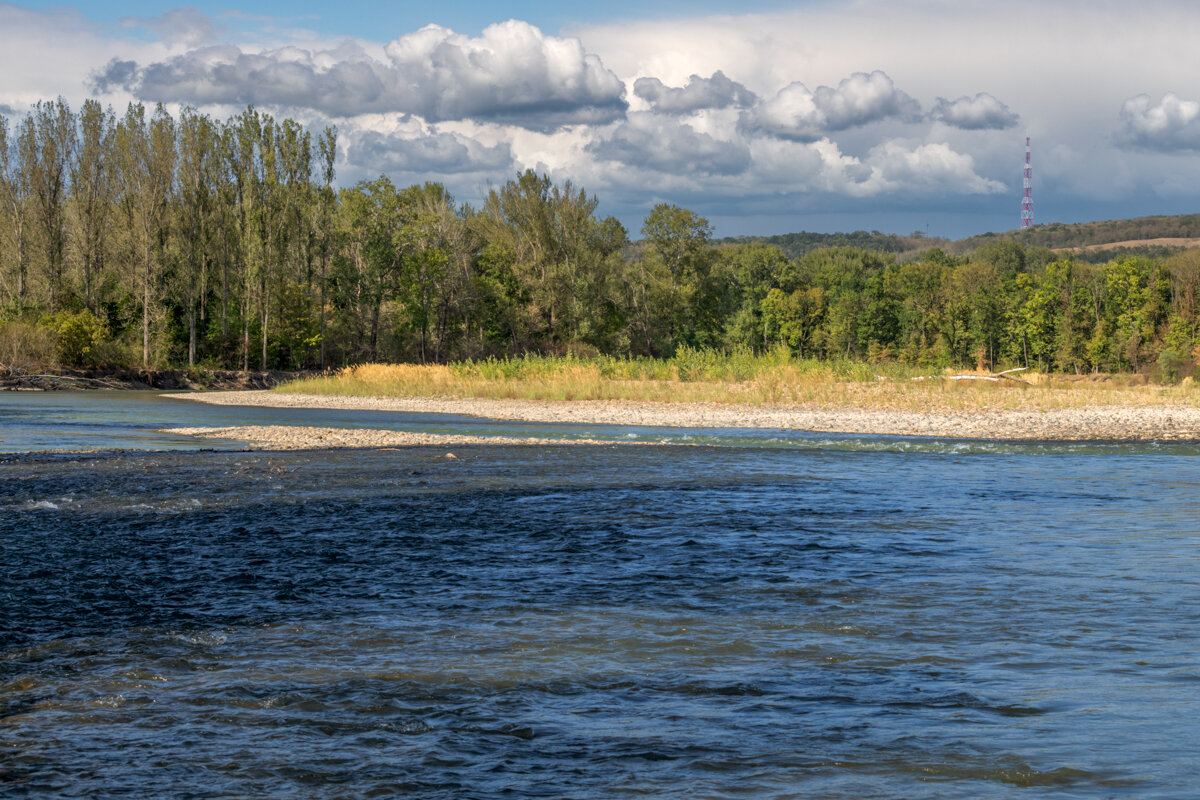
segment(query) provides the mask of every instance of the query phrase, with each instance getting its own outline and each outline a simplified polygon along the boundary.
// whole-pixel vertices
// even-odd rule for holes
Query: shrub
[[[1164,383],[1174,383],[1178,382],[1181,376],[1181,370],[1184,364],[1183,359],[1180,355],[1173,350],[1169,349],[1164,349],[1159,356],[1157,363],[1161,379]]]
[[[94,366],[97,362],[97,350],[108,337],[107,325],[87,309],[74,313],[64,311],[41,319],[41,325],[53,331],[56,338],[56,354],[61,364],[69,366]]]
[[[48,366],[55,360],[55,336],[52,330],[18,321],[0,322],[0,367],[13,368],[21,371]]]

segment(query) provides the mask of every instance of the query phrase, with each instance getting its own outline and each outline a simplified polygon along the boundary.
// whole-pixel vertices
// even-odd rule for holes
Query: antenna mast
[[[1030,137],[1026,136],[1025,160],[1023,174],[1023,196],[1021,204],[1020,225],[1022,229],[1031,227],[1033,223],[1033,204],[1031,190],[1031,166]]]

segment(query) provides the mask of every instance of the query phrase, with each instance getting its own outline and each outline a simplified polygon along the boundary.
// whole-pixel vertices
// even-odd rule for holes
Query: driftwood
[[[14,365],[10,365],[0,371],[0,386],[11,388],[44,389],[76,388],[109,389],[121,389],[125,386],[116,380],[83,376],[76,376],[47,373],[29,373]]]
[[[1022,367],[1003,371],[994,375],[974,375],[970,374],[950,375],[920,376],[911,379],[915,381],[935,379],[933,380],[977,380],[993,382],[999,382],[1002,380],[1008,380],[1023,385],[1028,386],[1033,384],[1013,376],[1012,373],[1020,372],[1029,368]]]

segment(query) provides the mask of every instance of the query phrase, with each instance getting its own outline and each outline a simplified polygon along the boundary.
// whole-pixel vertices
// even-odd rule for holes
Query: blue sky
[[[707,215],[720,235],[866,229],[953,237],[1017,226],[1024,136],[1033,136],[1035,221],[1062,222],[1200,211],[1200,73],[1191,54],[1200,38],[1200,4],[1169,0],[1145,0],[1136,7],[1112,0],[1013,0],[1005,4],[940,0],[825,0],[821,2],[616,2],[582,7],[550,2],[437,4],[384,2],[196,3],[0,3],[0,112],[14,118],[39,99],[61,95],[74,105],[95,96],[119,111],[130,101],[195,106],[221,118],[249,104],[316,128],[335,123],[340,131],[340,183],[389,174],[398,184],[440,180],[463,202],[476,203],[494,185],[528,167],[583,186],[636,235],[646,212],[657,202],[674,202]]]
[[[611,0],[594,4],[572,4],[548,0],[501,4],[476,0],[460,0],[451,3],[369,0],[340,4],[319,0],[259,3],[201,2],[186,3],[229,28],[231,33],[256,31],[259,26],[241,16],[271,18],[278,26],[308,28],[327,36],[378,37],[381,31],[412,31],[432,22],[463,33],[477,34],[487,25],[510,18],[523,19],[550,33],[582,25],[623,20],[659,20],[702,15],[775,11],[816,4],[781,0],[749,0],[743,3],[731,3],[726,0]],[[116,26],[126,17],[154,17],[175,6],[152,0],[116,3],[99,0],[72,3],[54,2],[20,3],[25,7],[44,10],[66,6],[77,10],[94,20]]]

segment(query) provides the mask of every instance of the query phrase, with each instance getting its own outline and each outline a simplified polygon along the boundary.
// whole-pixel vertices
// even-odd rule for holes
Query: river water
[[[382,450],[252,453],[154,437],[153,425],[255,420],[258,411],[126,397],[80,412],[77,398],[0,400],[0,436],[7,447],[72,426],[93,445],[186,449],[0,456],[0,796],[149,797],[904,797],[1186,797],[1200,772],[1200,449],[1194,444],[1059,445],[551,426],[543,434],[704,442],[704,446],[494,446]],[[531,434],[537,425],[340,412],[350,424]]]

